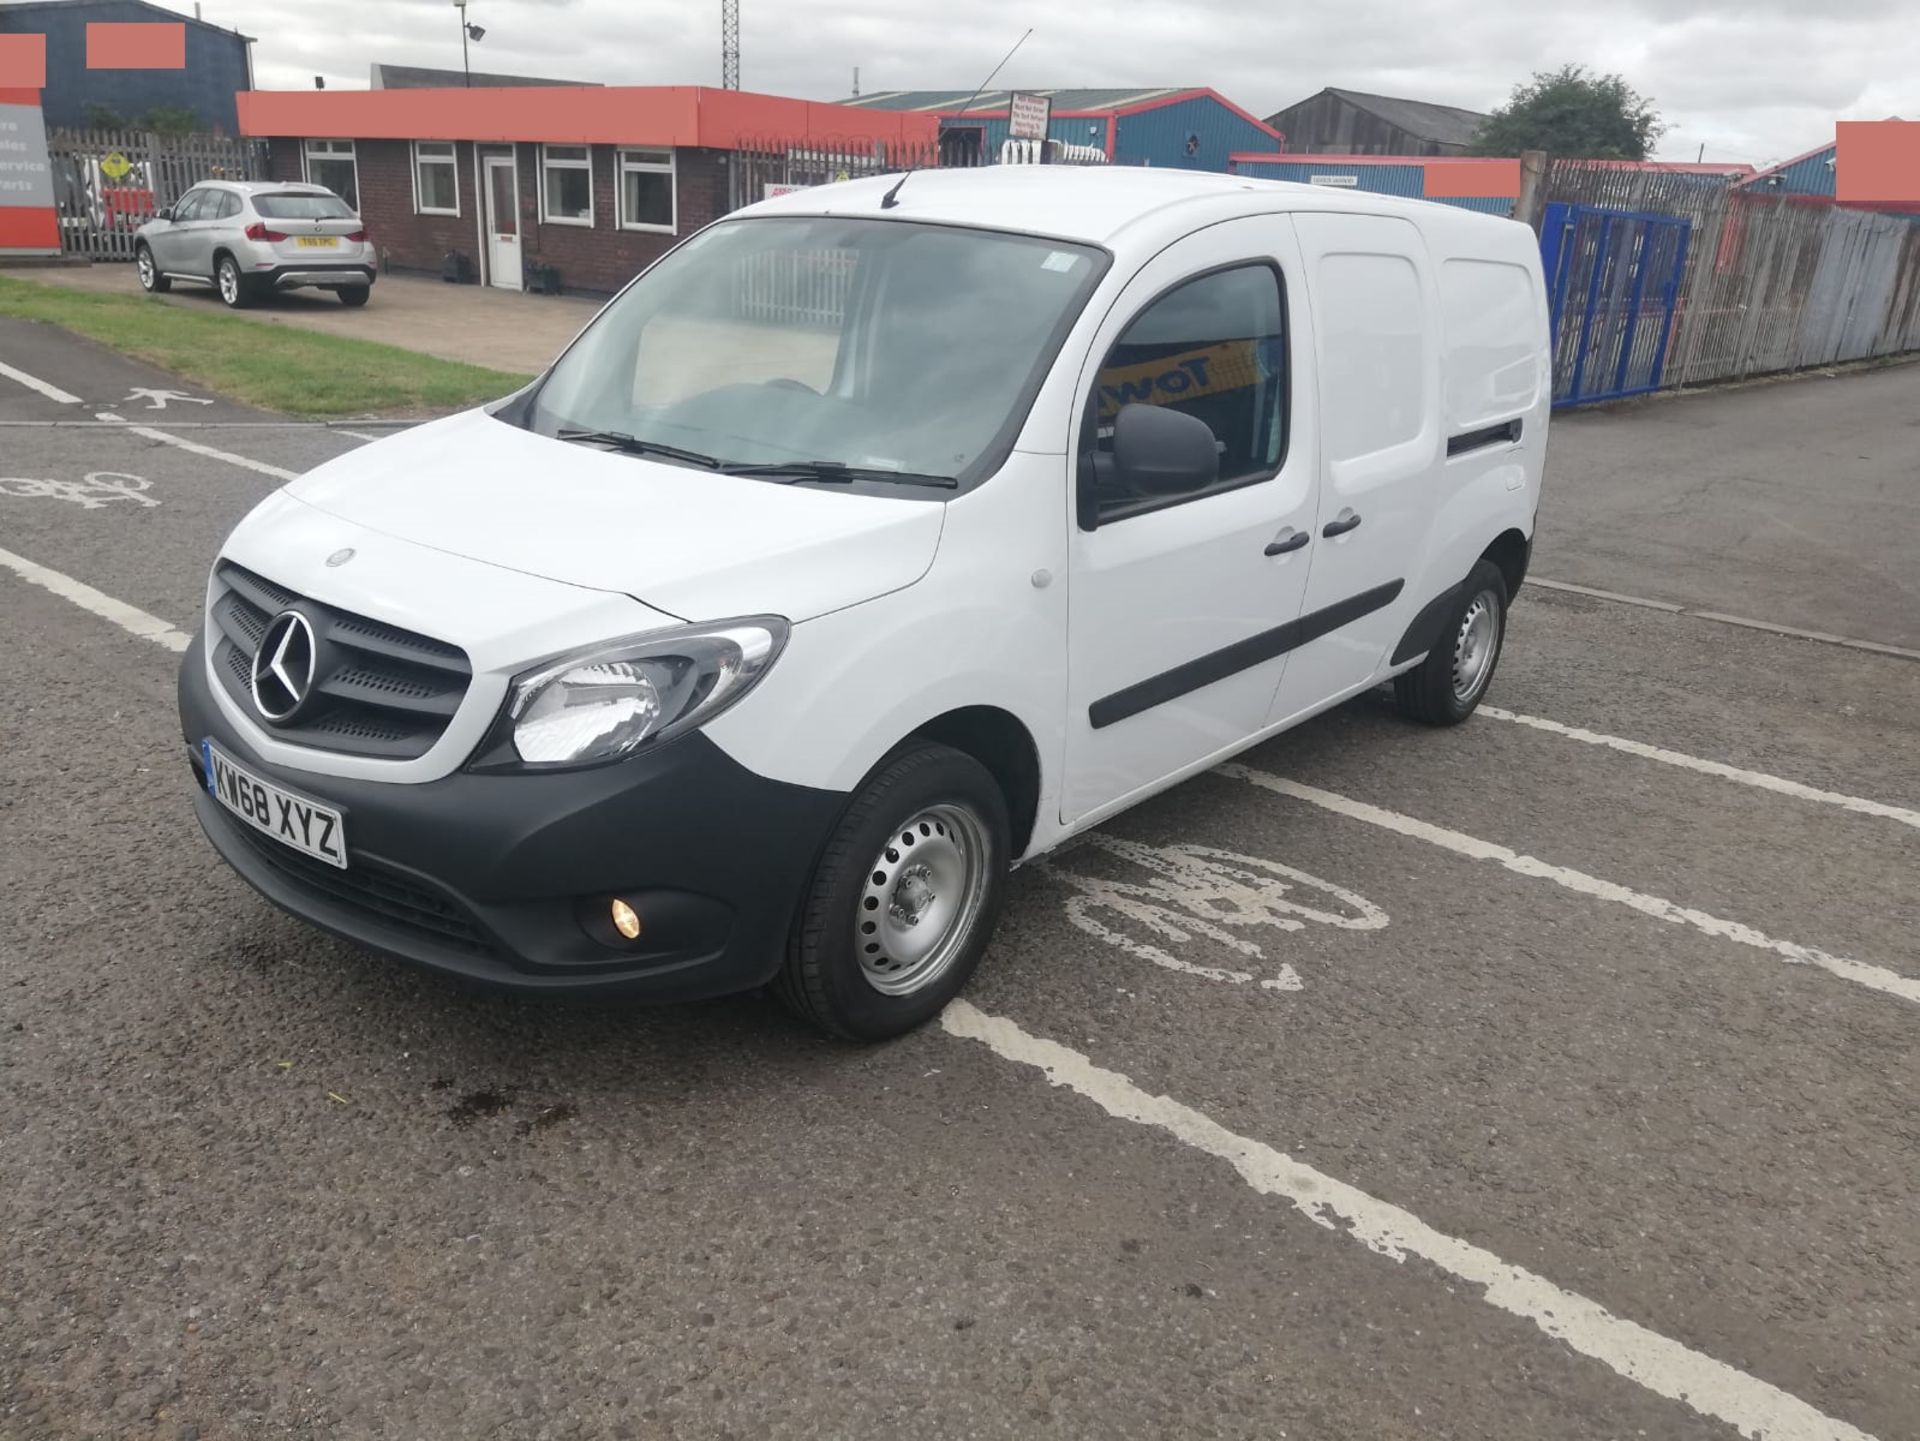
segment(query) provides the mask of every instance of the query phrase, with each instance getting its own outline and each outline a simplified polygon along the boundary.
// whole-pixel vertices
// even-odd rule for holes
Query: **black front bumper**
[[[683,1000],[747,990],[770,980],[782,962],[793,914],[845,796],[766,779],[744,769],[698,731],[622,763],[587,770],[530,775],[454,774],[429,783],[403,784],[324,777],[270,765],[228,724],[209,693],[201,636],[185,654],[179,677],[179,713],[194,767],[196,816],[220,855],[265,897],[296,916],[371,948],[493,989]],[[341,811],[349,865],[344,872],[262,835],[229,813],[207,792],[200,751],[203,738],[255,775]],[[606,918],[616,895],[639,912],[644,932],[634,943],[621,940]]]

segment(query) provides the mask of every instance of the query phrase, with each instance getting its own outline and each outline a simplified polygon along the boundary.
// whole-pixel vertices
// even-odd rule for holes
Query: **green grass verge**
[[[322,417],[451,411],[502,396],[524,384],[529,377],[432,357],[391,345],[340,337],[218,313],[201,314],[148,297],[107,295],[0,277],[0,315],[46,322],[90,338],[243,403],[291,415]]]

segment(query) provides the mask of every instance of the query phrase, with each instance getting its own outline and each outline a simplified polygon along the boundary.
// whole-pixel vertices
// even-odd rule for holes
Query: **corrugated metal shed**
[[[1267,123],[1289,135],[1290,148],[1306,152],[1412,156],[1464,154],[1487,115],[1453,106],[1330,87],[1268,117]]]
[[[1836,171],[1834,162],[1837,154],[1837,143],[1831,143],[1759,173],[1742,182],[1740,188],[1767,193],[1832,197],[1836,194]]]
[[[1425,195],[1424,170],[1417,164],[1342,166],[1328,160],[1293,162],[1240,160],[1236,165],[1235,173],[1256,178],[1307,184],[1352,181],[1341,188],[1420,199]]]
[[[1115,122],[1115,144],[1110,157],[1114,163],[1225,172],[1233,153],[1276,143],[1270,128],[1208,94],[1123,114]]]
[[[1010,91],[1003,88],[981,92],[976,99],[972,90],[945,90],[883,91],[850,98],[840,103],[869,108],[922,111],[947,115],[965,106],[969,120],[977,114],[1004,114],[1010,102]],[[1115,110],[1189,92],[1200,87],[1130,87],[1020,90],[1052,99],[1054,112]]]

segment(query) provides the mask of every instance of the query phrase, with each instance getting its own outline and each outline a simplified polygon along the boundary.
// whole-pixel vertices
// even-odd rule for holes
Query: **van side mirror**
[[[1133,403],[1122,408],[1115,419],[1112,451],[1115,477],[1125,489],[1141,497],[1172,497],[1194,493],[1216,483],[1219,473],[1219,449],[1212,429],[1198,418],[1168,407]]]

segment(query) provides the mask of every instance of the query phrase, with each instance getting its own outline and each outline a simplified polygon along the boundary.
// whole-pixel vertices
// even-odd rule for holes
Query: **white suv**
[[[376,256],[362,221],[342,198],[323,187],[299,183],[206,181],[193,188],[173,206],[162,210],[136,234],[136,265],[143,290],[164,294],[175,280],[211,285],[229,308],[241,308],[266,291],[313,287],[333,290],[347,306],[365,305],[376,276]]]

